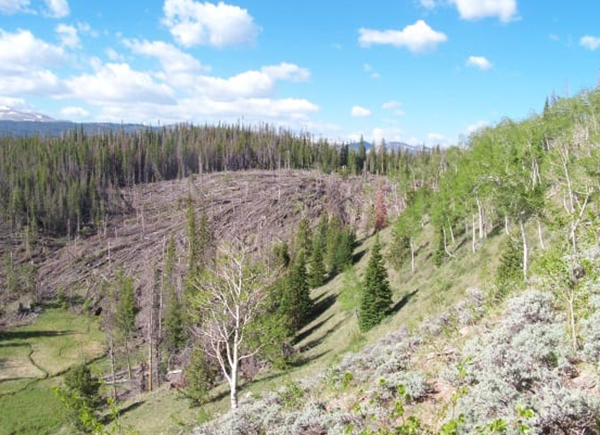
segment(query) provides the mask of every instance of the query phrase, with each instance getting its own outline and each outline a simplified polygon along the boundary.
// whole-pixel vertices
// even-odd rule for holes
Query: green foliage
[[[62,388],[55,388],[55,393],[63,405],[67,419],[72,426],[78,431],[82,433],[98,433],[103,428],[98,419],[98,411],[103,404],[103,400],[99,394],[99,390],[101,385],[99,380],[92,375],[88,365],[82,364],[73,369],[66,375],[64,380],[65,386]]]
[[[185,342],[183,305],[177,293],[172,288],[167,296],[164,324],[165,331],[164,332],[165,346],[169,351],[174,351],[182,348]]]
[[[343,311],[354,311],[358,316],[358,312],[361,296],[361,284],[357,276],[354,268],[350,268],[343,274],[343,286],[339,296],[338,300]]]
[[[180,296],[177,291],[175,271],[176,259],[176,250],[174,237],[171,234],[166,249],[162,282],[162,291],[166,297],[166,306],[164,314],[164,345],[167,350],[174,351],[182,348],[185,342],[184,325],[184,319],[185,315],[182,302]]]
[[[192,349],[189,363],[184,369],[186,384],[184,392],[185,397],[189,400],[191,406],[199,406],[207,402],[210,390],[213,386],[214,382],[215,370],[210,363],[202,346],[196,344]]]
[[[305,390],[296,382],[292,380],[287,380],[284,385],[284,388],[278,392],[279,395],[285,408],[298,408],[304,404],[305,398]]]
[[[280,301],[280,312],[289,319],[291,330],[295,334],[306,322],[309,318],[311,314],[313,303],[310,297],[310,288],[308,282],[306,270],[306,262],[304,252],[300,251],[296,258],[291,270],[287,276],[286,283]]]
[[[381,253],[381,248],[378,236],[372,248],[364,279],[360,305],[359,320],[359,326],[362,332],[367,331],[379,323],[389,314],[392,303],[392,296],[390,287],[388,282],[387,271]]]
[[[278,242],[273,248],[272,254],[274,266],[276,268],[280,268],[285,269],[289,266],[291,259],[290,257],[288,244],[285,242]]]
[[[343,270],[352,265],[355,240],[355,235],[351,228],[343,228],[340,221],[337,217],[333,217],[330,221],[327,230],[327,234],[325,248],[325,260],[329,274],[332,276],[343,271]]]
[[[506,241],[500,255],[500,262],[495,274],[495,283],[498,290],[495,296],[501,299],[510,291],[516,287],[520,287],[523,283],[523,253],[522,246],[515,237],[509,237]]]
[[[315,288],[322,286],[325,282],[326,270],[324,262],[324,252],[325,246],[323,240],[318,233],[313,239],[310,259],[309,264],[309,270],[308,279],[310,287]]]
[[[118,300],[116,310],[116,325],[119,329],[122,335],[127,339],[132,335],[135,330],[135,319],[137,311],[135,301],[135,295],[134,282],[132,277],[128,276],[121,270],[117,275],[116,280],[116,284],[118,288]]]
[[[309,221],[305,218],[302,218],[298,224],[297,233],[294,242],[294,261],[301,253],[305,255],[311,251],[312,239],[312,232],[309,225]]]

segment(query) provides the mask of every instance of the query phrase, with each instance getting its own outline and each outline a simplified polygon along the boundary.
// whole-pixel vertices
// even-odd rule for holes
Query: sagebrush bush
[[[555,311],[552,294],[529,290],[509,300],[503,318],[494,330],[477,338],[465,346],[464,355],[466,374],[459,379],[467,388],[465,393],[458,401],[454,413],[464,415],[464,433],[477,433],[478,429],[501,419],[510,427],[517,427],[519,407],[531,408],[534,413],[536,433],[595,433],[590,421],[590,414],[596,402],[579,392],[566,389],[566,374],[577,372],[572,362],[575,358],[562,316]],[[562,390],[565,409],[564,415],[553,411],[552,400],[556,400]],[[561,432],[557,428],[563,423]]]

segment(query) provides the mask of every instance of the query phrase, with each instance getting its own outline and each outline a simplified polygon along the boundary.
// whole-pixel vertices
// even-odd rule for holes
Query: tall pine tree
[[[325,245],[321,237],[318,233],[314,238],[313,241],[311,253],[309,274],[308,277],[309,283],[312,288],[316,288],[322,286],[325,282],[326,269],[324,262],[324,253]]]
[[[372,249],[365,276],[363,286],[363,290],[360,304],[359,323],[359,327],[361,331],[365,332],[381,322],[390,312],[392,301],[391,291],[388,280],[387,271],[381,253],[381,248],[378,235]]]
[[[306,322],[310,316],[313,305],[310,295],[310,290],[307,277],[306,268],[306,258],[303,250],[300,250],[287,279],[287,284],[281,299],[281,312],[288,317],[290,324],[293,333],[300,329]]]

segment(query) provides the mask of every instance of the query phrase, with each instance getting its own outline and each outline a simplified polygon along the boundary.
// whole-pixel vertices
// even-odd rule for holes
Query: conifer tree
[[[284,240],[274,246],[273,249],[272,254],[274,266],[276,268],[280,268],[287,269],[291,261],[289,251],[288,245]]]
[[[121,335],[126,351],[128,371],[129,378],[131,378],[131,372],[130,351],[129,347],[135,328],[135,318],[136,314],[135,297],[133,277],[125,276],[124,271],[120,270],[117,277],[118,295],[118,300],[116,308],[116,325]]]
[[[166,250],[165,261],[163,276],[163,290],[166,295],[166,307],[164,315],[165,341],[165,346],[167,350],[172,351],[181,348],[184,342],[183,307],[180,297],[176,290],[175,277],[176,250],[174,236],[171,234]]]
[[[294,255],[295,257],[299,255],[301,251],[305,254],[305,253],[310,252],[311,245],[312,235],[308,220],[306,218],[302,218],[299,223],[294,245]]]
[[[302,327],[309,317],[312,309],[312,303],[306,270],[306,261],[304,251],[300,251],[296,260],[288,276],[287,283],[281,302],[281,311],[288,317],[292,331],[296,331]]]
[[[366,332],[379,323],[389,314],[392,303],[392,299],[391,290],[388,281],[387,271],[382,257],[379,237],[377,236],[371,252],[364,280],[359,315],[359,327],[361,331]]]
[[[312,288],[316,288],[322,286],[325,282],[325,276],[326,272],[323,255],[324,247],[323,239],[317,234],[313,241],[312,250],[311,249],[310,267],[308,279],[309,283]]]

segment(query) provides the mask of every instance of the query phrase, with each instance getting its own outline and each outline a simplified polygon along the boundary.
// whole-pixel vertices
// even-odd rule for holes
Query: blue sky
[[[317,137],[350,142],[363,135],[368,140],[404,141],[413,144],[452,145],[479,126],[496,123],[504,117],[519,119],[542,109],[545,98],[554,92],[560,97],[597,86],[600,72],[600,3],[596,0],[552,1],[498,0],[373,0],[366,2],[295,0],[284,1],[248,0],[217,2],[189,0],[103,1],[75,0],[0,0],[0,105],[42,112],[55,118],[82,121],[139,122],[154,125],[185,121],[198,124],[222,122],[268,123],[311,132]]]

